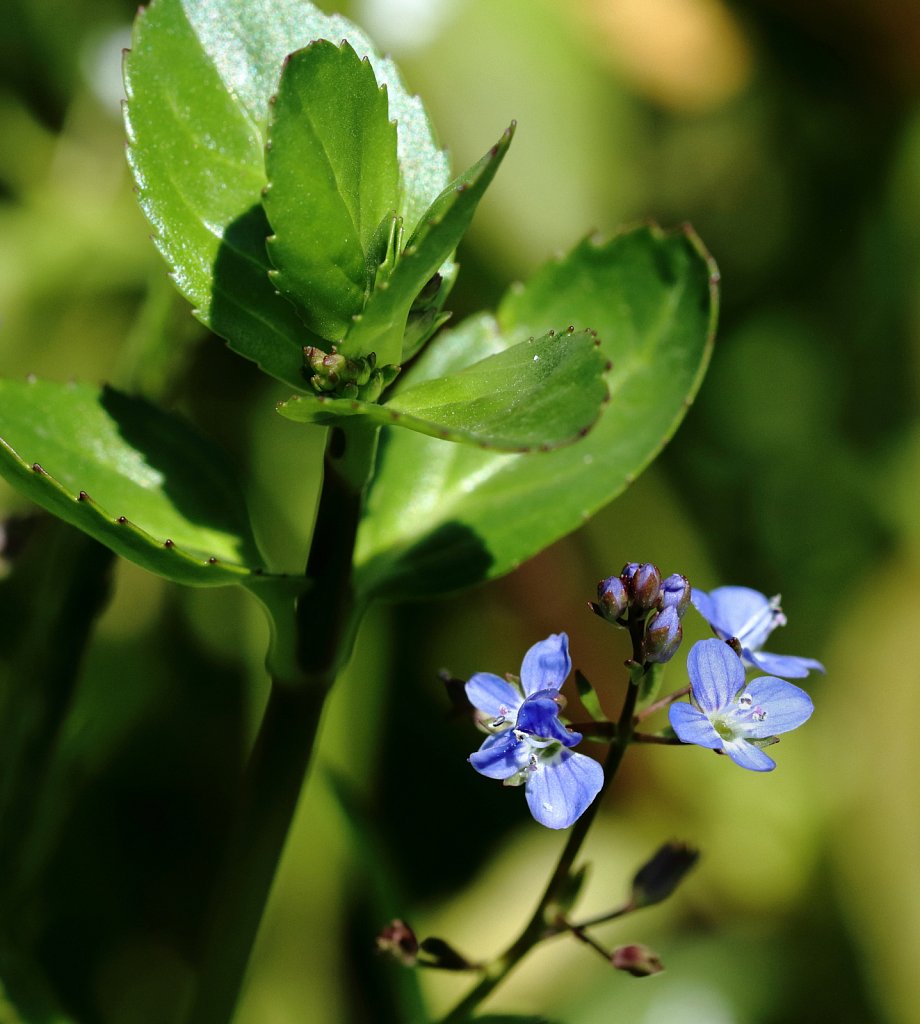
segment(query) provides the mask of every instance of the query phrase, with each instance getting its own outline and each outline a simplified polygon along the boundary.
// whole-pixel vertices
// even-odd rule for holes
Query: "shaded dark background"
[[[668,972],[642,983],[616,974],[584,948],[558,941],[535,955],[494,999],[496,1009],[544,1012],[568,1024],[621,1020],[683,1024],[912,1021],[920,994],[914,962],[920,939],[917,714],[918,514],[917,340],[920,323],[920,7],[905,0],[722,2],[718,0],[364,0],[340,6],[398,59],[411,86],[422,94],[458,170],[480,156],[512,117],[520,122],[515,143],[460,252],[462,271],[450,304],[458,317],[494,304],[507,286],[586,233],[644,219],[693,223],[722,268],[722,312],[715,358],[696,404],[661,460],[593,522],[507,579],[442,603],[378,610],[366,620],[357,657],[336,694],[263,929],[239,1022],[394,1021],[413,979],[371,955],[373,932],[395,914],[477,956],[496,952],[525,920],[562,840],[530,822],[521,796],[476,776],[464,761],[479,739],[466,723],[450,720],[437,669],[515,671],[526,647],[551,631],[568,630],[576,663],[617,702],[625,641],[583,609],[596,580],[634,559],[649,559],[706,587],[735,582],[782,595],[790,622],[770,646],[826,660],[828,677],[809,680],[816,717],[777,748],[778,772],[756,777],[697,750],[633,750],[586,850],[594,866],[583,904],[589,914],[617,903],[634,868],[662,841],[677,836],[703,848],[702,864],[670,903],[607,929],[609,944],[645,940],[662,954]],[[87,653],[68,648],[67,603],[56,614],[45,598],[104,561],[43,526],[7,564],[0,592],[5,714],[69,708],[38,795],[18,812],[42,823],[28,890],[14,895],[16,941],[36,990],[51,991],[77,1021],[164,1024],[184,986],[197,911],[224,828],[228,777],[241,763],[264,697],[264,623],[244,593],[181,591],[122,563],[111,567],[113,595]],[[267,553],[288,569],[303,563],[320,441],[272,412],[281,390],[200,330],[170,287],[129,188],[119,111],[119,62],[134,5],[110,0],[7,0],[0,24],[0,371],[116,382],[130,360],[133,384],[189,416],[242,463]],[[466,987],[460,978],[423,977],[431,1006],[445,1007]],[[25,610],[34,612],[40,639],[25,644]],[[185,374],[156,354],[167,337]],[[2,486],[3,511],[28,510]],[[56,682],[47,707],[38,682]]]

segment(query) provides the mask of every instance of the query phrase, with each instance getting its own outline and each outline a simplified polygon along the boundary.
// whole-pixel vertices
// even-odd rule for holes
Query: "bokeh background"
[[[920,320],[920,7],[909,0],[356,0],[338,5],[398,59],[411,86],[423,95],[457,169],[475,161],[513,117],[520,132],[460,254],[462,270],[451,304],[458,317],[494,304],[507,286],[587,233],[645,219],[694,225],[722,268],[722,312],[715,357],[696,404],[665,453],[618,502],[508,579],[439,603],[378,609],[365,620],[357,656],[334,696],[258,945],[238,1024],[398,1021],[422,992],[435,1012],[465,992],[466,979],[408,972],[373,955],[373,935],[393,915],[478,957],[498,952],[527,918],[563,840],[533,824],[519,795],[475,775],[464,760],[480,739],[466,722],[453,719],[437,670],[514,672],[526,647],[552,631],[568,631],[576,664],[603,686],[612,713],[622,687],[625,639],[584,609],[597,580],[632,560],[651,560],[705,588],[730,582],[782,594],[789,621],[771,649],[823,658],[828,676],[809,679],[816,716],[777,748],[778,771],[756,776],[696,748],[631,750],[585,850],[594,867],[581,906],[590,914],[618,904],[634,869],[665,839],[680,838],[702,849],[701,863],[672,901],[598,932],[611,945],[642,940],[660,952],[667,972],[641,982],[615,972],[584,947],[558,939],[533,955],[488,1004],[497,1011],[542,1013],[565,1024],[911,1023],[920,1004],[920,746],[920,628],[918,351]],[[265,700],[264,622],[244,593],[181,590],[121,562],[112,566],[111,597],[85,653],[41,625],[50,602],[85,608],[79,573],[108,559],[66,528],[16,521],[6,527],[0,613],[5,707],[67,706],[50,767],[23,813],[40,836],[29,856],[31,885],[4,926],[25,973],[82,1024],[165,1024],[188,979],[190,939],[222,837],[231,787]],[[170,285],[130,191],[120,118],[120,59],[134,9],[128,0],[4,0],[0,27],[0,372],[125,383],[191,418],[241,462],[266,550],[285,568],[302,564],[316,487],[320,439],[273,414],[281,390],[200,330]],[[0,514],[21,517],[29,508],[0,484]],[[0,838],[0,868],[12,857],[10,835]],[[65,689],[45,700],[46,673]],[[21,1019],[0,997],[0,1022]],[[707,633],[688,617],[688,641]]]

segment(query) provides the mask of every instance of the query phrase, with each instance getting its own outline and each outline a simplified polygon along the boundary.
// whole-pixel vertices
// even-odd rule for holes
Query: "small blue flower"
[[[568,828],[584,812],[598,794],[603,782],[603,770],[595,760],[569,750],[582,740],[582,735],[566,728],[558,718],[565,701],[559,690],[571,670],[567,634],[553,634],[531,647],[524,657],[520,673],[523,695],[517,686],[490,673],[479,672],[473,675],[464,687],[469,701],[490,719],[488,726],[495,731],[469,759],[476,771],[490,778],[504,780],[505,785],[524,785],[528,805],[535,819],[546,827],[557,829]]]
[[[806,677],[810,670],[825,671],[824,666],[817,660],[795,656],[772,654],[760,649],[774,629],[785,624],[787,620],[781,609],[779,596],[770,598],[750,588],[737,586],[724,586],[707,593],[693,587],[691,602],[722,640],[736,638],[741,645],[744,662],[765,672],[789,679]]]
[[[723,641],[711,639],[698,642],[690,649],[687,665],[694,704],[684,703],[673,704],[668,712],[671,724],[680,741],[721,751],[742,767],[755,771],[771,771],[776,763],[760,748],[774,741],[778,734],[790,731],[802,724],[812,715],[813,707],[810,697],[798,687],[784,680],[769,676],[757,677],[746,683],[743,664],[734,651]]]

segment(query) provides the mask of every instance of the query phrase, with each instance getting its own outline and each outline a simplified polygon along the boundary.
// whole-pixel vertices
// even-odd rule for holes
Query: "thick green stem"
[[[602,786],[596,798],[573,826],[565,846],[533,915],[523,930],[506,951],[485,968],[482,979],[442,1020],[441,1024],[464,1024],[474,1010],[484,1001],[533,947],[545,938],[558,933],[560,929],[556,907],[565,891],[573,866],[602,801],[603,796],[613,780],[632,737],[635,711],[640,685],[635,679],[631,679],[616,727],[616,734],[604,765],[604,776]],[[635,661],[640,661],[643,626],[641,618],[629,621]]]
[[[221,876],[217,883],[206,936],[198,990],[188,1019],[189,1024],[226,1024],[231,1021],[251,952],[301,790],[323,706],[324,692],[310,689],[293,690],[274,681],[258,736],[248,765]]]
[[[215,886],[209,918],[202,944],[198,987],[186,1020],[190,1024],[227,1024],[231,1021],[259,926],[307,772],[326,695],[349,656],[361,611],[354,599],[351,574],[353,550],[366,485],[373,470],[378,432],[358,424],[355,429],[331,429],[326,451],[323,483],[303,589],[293,608],[275,600],[264,601],[274,619],[275,676],[258,737],[248,763],[222,869]]]

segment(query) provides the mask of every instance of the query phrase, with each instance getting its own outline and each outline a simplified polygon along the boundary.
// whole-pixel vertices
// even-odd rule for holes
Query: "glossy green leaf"
[[[244,582],[259,570],[262,561],[250,528],[243,495],[222,455],[187,425],[139,399],[108,388],[32,380],[0,380],[0,473],[12,486],[50,512],[71,523],[131,561],[174,581],[201,586]]]
[[[334,423],[344,417],[362,416],[380,424],[400,426],[438,438],[507,451],[549,450],[581,437],[596,420],[608,394],[603,375],[606,365],[596,337],[589,331],[548,334],[519,343],[448,376],[427,380],[397,393],[385,405],[323,396],[295,396],[277,407],[284,417],[301,422]]]
[[[347,44],[318,41],[287,58],[272,109],[266,153],[267,184],[262,202],[274,233],[268,239],[268,256],[276,269],[269,274],[276,287],[291,300],[311,330],[327,340],[339,341],[347,332],[371,290],[378,265],[386,255],[390,232],[386,229],[395,213],[399,188],[395,124],[388,119],[386,90],[377,86],[372,67]]]
[[[317,39],[347,40],[360,57],[368,56],[379,84],[388,86],[389,116],[396,120],[400,187],[398,213],[413,227],[450,180],[446,156],[437,146],[420,100],[407,92],[392,61],[379,57],[364,34],[344,18],[324,14],[304,0],[156,0],[139,14],[125,65],[128,153],[142,207],[154,229],[156,241],[180,290],[195,307],[196,315],[240,353],[295,389],[303,389],[301,347],[313,340],[290,302],[278,294],[267,276],[270,266],[264,242],[271,231],[260,201],[265,183],[264,146],[271,97],[277,89],[285,57]]]
[[[612,368],[607,377],[612,397],[597,425],[582,442],[541,456],[501,455],[438,443],[405,431],[389,431],[383,443],[356,554],[358,584],[364,592],[404,597],[442,593],[501,575],[578,526],[628,486],[671,437],[698,389],[711,351],[717,303],[715,266],[690,230],[670,234],[647,226],[604,240],[587,239],[561,260],[545,265],[526,286],[513,289],[501,305],[497,322],[483,316],[437,337],[414,366],[411,381],[451,373],[459,360],[502,350],[513,332],[539,333],[567,325],[596,329]]]
[[[506,154],[515,130],[513,122],[498,142],[475,164],[451,183],[435,200],[408,241],[391,275],[377,287],[340,348],[345,355],[365,355],[375,351],[380,363],[400,363],[418,347],[412,336],[403,343],[408,318],[413,305],[429,284],[447,263],[468,228],[476,208]]]

